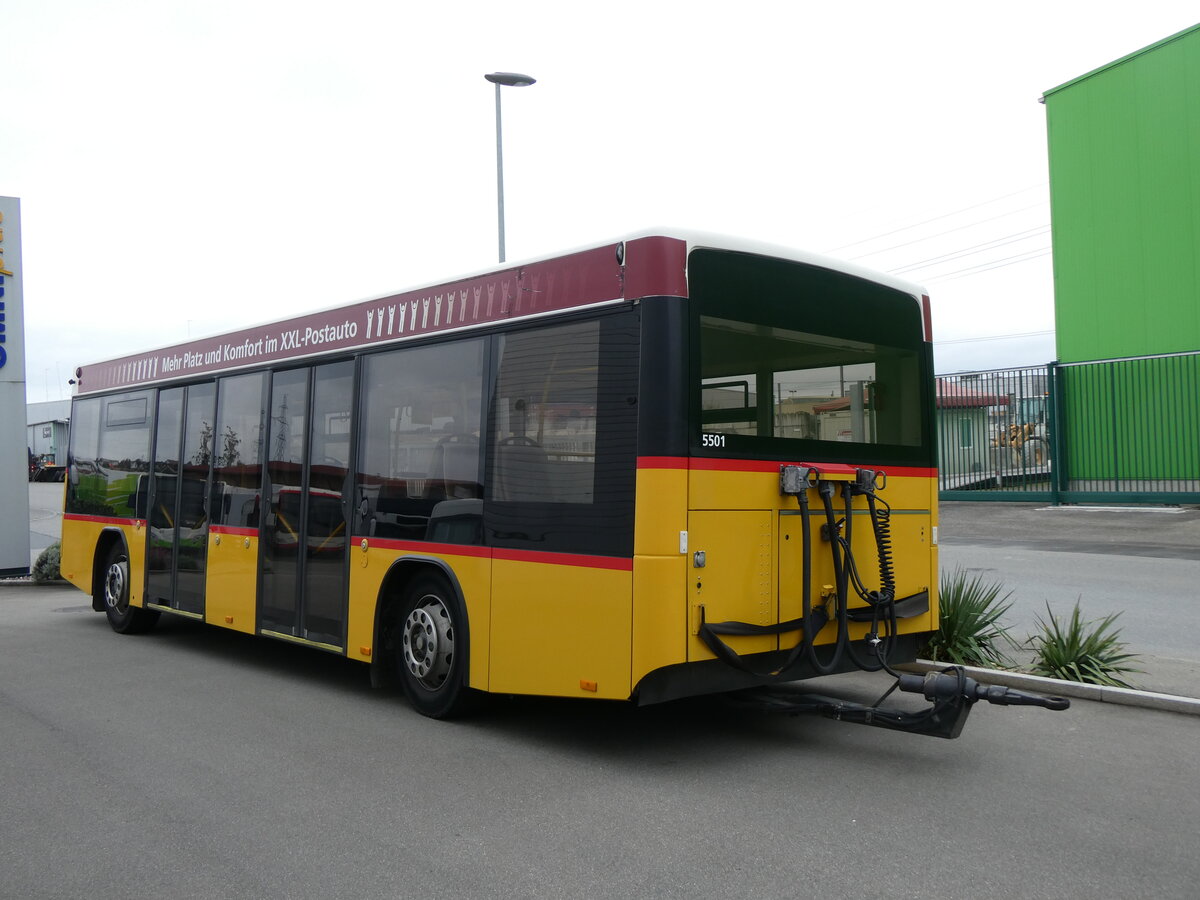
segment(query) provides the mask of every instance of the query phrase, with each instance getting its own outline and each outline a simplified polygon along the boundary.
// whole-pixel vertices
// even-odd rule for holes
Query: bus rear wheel
[[[159,612],[134,607],[129,604],[129,563],[127,554],[121,545],[115,543],[107,554],[102,577],[101,589],[106,617],[114,631],[124,634],[142,633],[152,628],[159,616]]]
[[[466,615],[459,597],[446,579],[435,575],[421,575],[406,590],[395,622],[393,638],[395,666],[408,698],[417,712],[433,718],[450,718],[469,712],[475,705],[479,695],[466,686],[467,662],[465,633]]]

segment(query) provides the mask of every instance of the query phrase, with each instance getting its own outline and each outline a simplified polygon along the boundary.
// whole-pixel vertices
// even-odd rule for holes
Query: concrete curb
[[[1040,694],[1075,698],[1200,716],[1200,700],[1175,695],[1065,681],[1022,673],[969,667],[963,667],[967,675],[982,683],[1001,685]],[[912,663],[898,666],[899,669],[915,672],[939,671],[947,667],[947,663],[918,659]]]

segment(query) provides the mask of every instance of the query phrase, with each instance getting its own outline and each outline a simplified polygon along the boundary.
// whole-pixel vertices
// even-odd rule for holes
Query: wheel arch
[[[107,527],[102,529],[97,539],[92,562],[92,607],[94,611],[101,612],[105,610],[103,591],[105,572],[105,564],[109,554],[114,546],[119,546],[124,550],[127,560],[130,554],[127,540],[123,531],[115,527]]]
[[[391,655],[386,629],[390,623],[392,610],[399,607],[409,586],[423,575],[438,575],[446,580],[458,603],[461,622],[458,628],[461,645],[458,651],[467,662],[462,668],[463,687],[469,687],[469,665],[471,646],[471,627],[465,597],[459,580],[452,567],[439,558],[424,556],[406,556],[393,562],[382,580],[377,597],[373,630],[373,647],[376,648],[371,657],[371,683],[373,687],[396,687],[396,681],[389,662]]]

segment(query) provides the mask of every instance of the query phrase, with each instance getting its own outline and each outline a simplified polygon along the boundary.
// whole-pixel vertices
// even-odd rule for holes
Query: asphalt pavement
[[[29,482],[29,510],[31,567],[43,550],[61,538],[62,513],[65,485],[61,483],[51,483]]]
[[[1200,699],[1200,648],[1195,644],[1200,625],[1200,507],[1075,506],[1050,507],[1038,504],[989,502],[945,502],[939,508],[939,558],[943,573],[958,567],[1001,586],[1012,606],[1004,620],[1019,641],[1038,631],[1038,621],[1068,618],[1077,602],[1085,619],[1093,622],[1112,614],[1128,651],[1138,656],[1134,665],[1143,671],[1128,676],[1134,688]]]
[[[396,694],[371,689],[367,667],[339,656],[165,616],[149,635],[117,635],[73,587],[0,587],[0,897],[33,900],[89,897],[167,900],[296,900],[349,897],[420,898],[424,900],[789,898],[923,900],[1134,898],[1193,900],[1200,878],[1194,823],[1200,818],[1200,780],[1194,764],[1200,717],[1081,701],[1064,711],[976,704],[959,739],[949,741],[804,716],[771,715],[712,696],[647,707],[601,701],[498,697],[473,719],[448,723],[422,718]],[[890,679],[861,673],[829,679],[825,689],[873,702]],[[912,694],[893,694],[888,705],[922,705]]]
[[[966,543],[1027,548],[1053,552],[1073,552],[1117,556],[1177,559],[1200,562],[1200,506],[1118,506],[1084,505],[1049,506],[1029,503],[948,501],[940,503],[940,543]]]
[[[476,720],[454,724],[423,719],[393,694],[371,690],[365,667],[342,658],[165,616],[151,636],[116,636],[77,589],[0,581],[0,809],[0,897],[304,898],[354,895],[437,898],[795,896],[933,898],[1195,897],[1200,870],[1193,839],[1200,799],[1193,762],[1199,717],[1130,706],[1078,701],[1066,712],[977,704],[961,737],[950,742],[818,719],[761,715],[709,697],[652,707],[534,698],[496,698]],[[1020,504],[948,503],[941,508],[939,539],[942,567],[959,565],[1002,581],[1012,594],[1015,631],[1025,628],[1045,602],[1062,613],[1078,598],[1090,617],[1118,608],[1133,650],[1144,653],[1146,687],[1200,698],[1200,657],[1188,642],[1200,629],[1194,586],[1200,578],[1200,511],[1057,509]],[[31,485],[31,541],[35,555],[60,534],[61,485]],[[881,677],[860,673],[837,677],[837,692],[864,703],[877,700]],[[888,703],[918,703],[913,695],[894,695]]]

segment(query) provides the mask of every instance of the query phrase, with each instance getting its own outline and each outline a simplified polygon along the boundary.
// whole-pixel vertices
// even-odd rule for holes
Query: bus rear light
[[[596,681],[580,679],[580,687],[582,690],[594,693],[598,691],[598,684]]]

